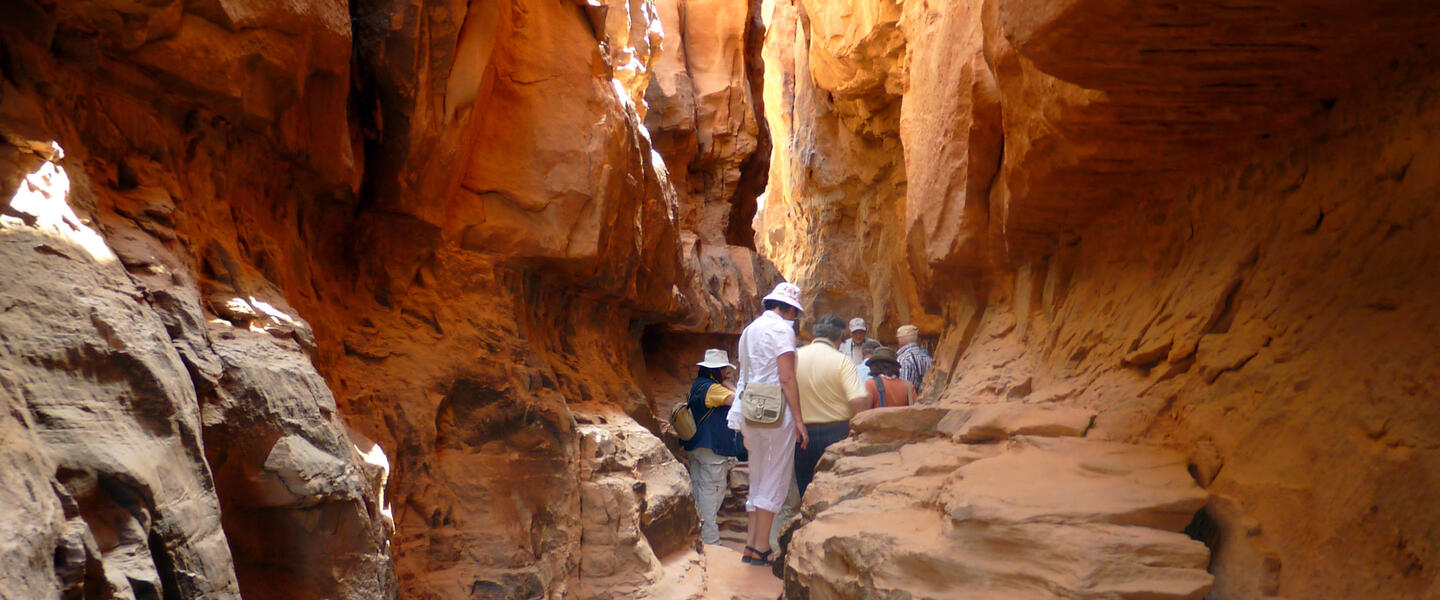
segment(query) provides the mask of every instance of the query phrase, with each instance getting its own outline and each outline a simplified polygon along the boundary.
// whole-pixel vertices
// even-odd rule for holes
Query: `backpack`
[[[697,424],[688,406],[688,400],[677,403],[671,410],[669,420],[681,441],[688,441],[694,437],[698,431],[698,427],[714,412],[714,408],[710,408]]]

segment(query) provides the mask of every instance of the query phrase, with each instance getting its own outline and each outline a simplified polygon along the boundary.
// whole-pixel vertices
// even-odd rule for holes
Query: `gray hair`
[[[869,354],[874,352],[874,351],[882,346],[880,341],[872,339],[868,339],[860,346],[862,353]]]
[[[834,341],[840,340],[846,335],[845,330],[845,323],[838,317],[832,314],[827,314],[818,318],[812,328],[812,335],[816,338],[822,338]]]

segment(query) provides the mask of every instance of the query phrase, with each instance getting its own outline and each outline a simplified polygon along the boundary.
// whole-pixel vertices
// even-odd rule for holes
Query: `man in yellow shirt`
[[[848,436],[850,417],[868,406],[868,396],[849,357],[839,351],[836,347],[845,336],[845,323],[831,314],[819,318],[813,328],[814,341],[796,352],[796,377],[803,420],[810,437],[808,447],[795,447],[795,475],[798,488],[802,496],[814,476],[814,469],[828,446]]]

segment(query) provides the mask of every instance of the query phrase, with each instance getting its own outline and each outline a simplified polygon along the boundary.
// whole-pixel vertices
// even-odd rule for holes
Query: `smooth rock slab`
[[[1036,424],[1089,421],[1088,415],[1015,404],[998,410],[962,407],[936,419],[939,409],[900,409],[868,416],[869,425],[855,438],[838,444],[830,467],[817,475],[786,549],[784,572],[787,598],[813,598],[1114,599],[1201,599],[1209,591],[1214,577],[1205,571],[1210,552],[1203,544],[1180,533],[1209,497],[1191,481],[1183,458],[1168,450],[1072,437],[1019,436],[1002,443],[964,444],[901,423],[908,413],[919,423],[955,422],[968,414],[985,423]],[[867,455],[848,453],[848,448],[874,447],[872,437],[892,438],[907,430],[915,441],[899,444],[893,450]],[[1065,435],[1075,429],[1046,426],[1031,429]]]
[[[1035,435],[1055,437],[1071,436],[1078,437],[1083,436],[1094,421],[1095,411],[1075,408],[1017,403],[998,403],[971,406],[952,411],[936,424],[936,429],[962,442],[977,442],[1006,439],[1018,435]]]

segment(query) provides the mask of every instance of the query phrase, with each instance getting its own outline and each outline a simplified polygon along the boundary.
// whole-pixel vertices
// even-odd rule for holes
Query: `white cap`
[[[857,317],[849,321],[849,329],[851,332],[860,331],[864,331],[868,329],[864,320]]]
[[[732,364],[728,361],[728,353],[722,349],[706,349],[705,356],[702,362],[697,363],[698,366],[709,368],[726,368],[724,367],[737,368]]]
[[[789,305],[799,310],[805,310],[801,303],[801,290],[796,285],[786,282],[780,282],[770,294],[764,297],[764,300],[777,300]]]

